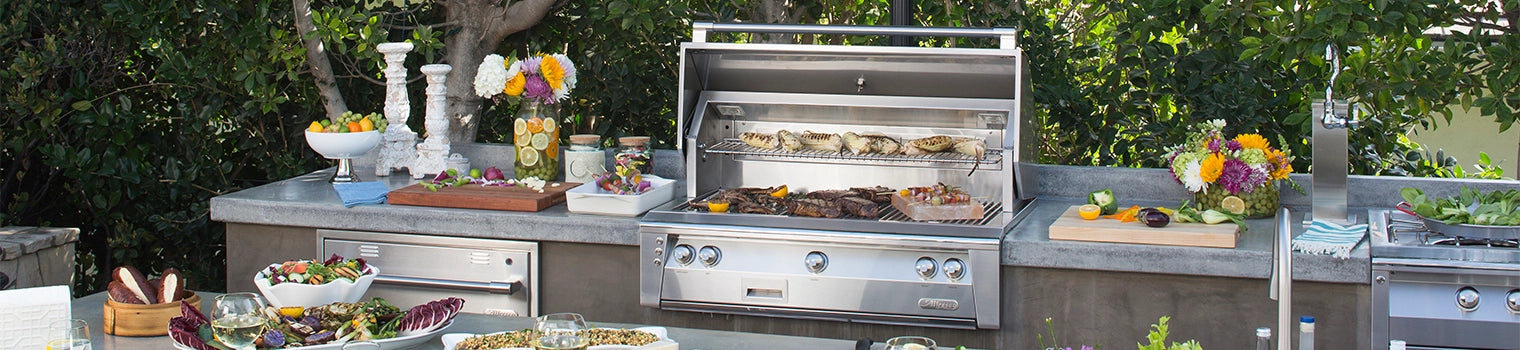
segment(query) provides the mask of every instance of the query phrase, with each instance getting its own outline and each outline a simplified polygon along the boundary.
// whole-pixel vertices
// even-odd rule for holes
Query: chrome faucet
[[[1325,90],[1325,98],[1322,103],[1322,107],[1324,111],[1321,117],[1321,122],[1325,128],[1334,129],[1348,128],[1353,129],[1359,125],[1359,121],[1351,117],[1349,113],[1343,108],[1336,108],[1333,91],[1333,84],[1342,69],[1339,56],[1333,43],[1326,45],[1325,59],[1331,63],[1331,74]]]

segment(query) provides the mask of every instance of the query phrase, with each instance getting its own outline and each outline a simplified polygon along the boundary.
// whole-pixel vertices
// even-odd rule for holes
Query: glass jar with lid
[[[618,166],[636,169],[642,174],[653,174],[653,150],[649,147],[650,137],[646,136],[629,136],[619,138],[619,146],[617,152],[614,157],[615,163]]]
[[[601,140],[599,135],[591,134],[578,134],[569,136],[571,145],[565,150],[566,166],[565,173],[567,182],[586,183],[594,181],[597,176],[606,172],[605,165],[605,154],[601,146]]]

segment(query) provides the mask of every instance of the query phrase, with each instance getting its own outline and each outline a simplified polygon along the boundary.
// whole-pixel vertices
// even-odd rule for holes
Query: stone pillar
[[[57,285],[71,286],[75,263],[75,244],[79,238],[80,230],[76,228],[9,226],[0,228],[0,271],[7,274],[12,284],[11,288],[26,288]]]
[[[384,71],[387,81],[386,99],[384,109],[384,115],[388,122],[388,126],[383,138],[381,148],[376,161],[375,170],[377,176],[387,176],[393,171],[410,167],[411,162],[417,158],[416,151],[417,135],[407,126],[410,110],[409,98],[406,88],[407,73],[404,62],[407,53],[413,49],[413,44],[405,42],[394,42],[378,44],[376,49],[384,55],[387,66]]]
[[[449,121],[445,115],[446,76],[451,70],[451,66],[444,64],[429,64],[421,67],[421,71],[425,74],[428,85],[426,92],[427,97],[425,111],[425,119],[426,137],[424,141],[416,146],[417,150],[417,157],[409,170],[414,178],[421,178],[427,174],[438,174],[446,169],[446,158],[450,151],[450,144],[448,138]]]

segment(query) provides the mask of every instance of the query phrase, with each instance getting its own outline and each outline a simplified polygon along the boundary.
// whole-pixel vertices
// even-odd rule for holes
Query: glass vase
[[[1236,194],[1232,194],[1219,184],[1208,184],[1206,191],[1194,193],[1194,201],[1200,210],[1211,209],[1229,214],[1229,211],[1223,209],[1221,203],[1224,199],[1230,196],[1240,197],[1246,205],[1244,216],[1248,219],[1264,218],[1275,215],[1280,206],[1279,186],[1276,181],[1270,181],[1266,184],[1250,191]]]
[[[514,121],[513,132],[515,151],[514,176],[519,179],[534,177],[546,181],[554,181],[560,176],[559,119],[553,105],[548,105],[537,102],[524,102],[520,107]]]

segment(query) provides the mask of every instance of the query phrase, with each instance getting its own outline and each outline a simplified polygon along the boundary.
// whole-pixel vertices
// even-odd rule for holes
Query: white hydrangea
[[[555,54],[550,56],[557,61],[564,71],[563,87],[551,87],[553,92],[553,98],[557,101],[563,101],[568,99],[570,91],[574,89],[577,82],[576,73],[576,69],[572,61],[565,54]]]
[[[476,94],[484,98],[490,98],[498,94],[503,92],[508,78],[512,76],[507,70],[505,66],[505,59],[501,56],[496,54],[492,54],[485,57],[477,70],[477,74],[474,81],[474,89]]]
[[[1200,192],[1204,190],[1207,184],[1204,182],[1201,176],[1201,162],[1196,160],[1187,163],[1183,169],[1180,180],[1188,191],[1193,192]]]

